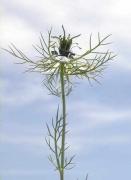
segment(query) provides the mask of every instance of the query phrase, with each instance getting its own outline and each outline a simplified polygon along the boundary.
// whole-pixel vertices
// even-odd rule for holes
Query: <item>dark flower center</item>
[[[70,48],[71,50],[72,40],[72,39],[67,38],[67,39],[63,36],[64,37],[60,38],[59,53],[61,56],[70,57],[68,58],[73,58],[73,57],[75,54],[71,52]]]

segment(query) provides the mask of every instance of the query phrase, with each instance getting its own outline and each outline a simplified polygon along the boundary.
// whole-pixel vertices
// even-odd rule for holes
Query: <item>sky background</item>
[[[130,180],[131,178],[131,82],[131,10],[131,2],[128,0],[94,0],[90,1],[82,0],[69,1],[59,0],[1,0],[0,13],[1,13],[0,22],[0,46],[3,48],[8,48],[9,43],[12,42],[31,57],[36,57],[37,53],[33,50],[32,45],[38,43],[38,38],[41,31],[46,38],[47,32],[52,25],[54,34],[58,34],[62,32],[61,25],[63,24],[68,32],[74,35],[81,33],[82,35],[78,40],[83,47],[88,46],[90,32],[93,33],[94,41],[98,32],[103,36],[111,33],[112,35],[110,39],[113,43],[108,48],[112,49],[117,55],[114,61],[110,63],[108,69],[105,70],[103,77],[100,79],[101,85],[94,83],[91,87],[87,80],[81,80],[69,97],[67,102],[69,129],[68,143],[71,147],[70,154],[76,154],[75,162],[77,167],[66,173],[66,179],[71,180],[83,180],[88,172],[89,180]],[[50,96],[42,83],[43,77],[35,73],[28,74],[23,73],[25,69],[24,66],[13,64],[18,61],[13,57],[1,49],[0,52],[0,66],[1,70],[0,79],[0,97],[1,101],[0,134],[0,175],[3,180],[41,180],[58,179],[57,173],[53,169],[47,158],[49,152],[44,139],[47,133],[45,123],[50,122],[55,113],[59,100],[57,97]]]

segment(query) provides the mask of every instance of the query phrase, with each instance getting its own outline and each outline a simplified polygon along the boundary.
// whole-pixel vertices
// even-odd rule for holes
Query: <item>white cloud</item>
[[[13,85],[12,84],[11,82],[5,80],[6,82],[2,89],[3,89],[1,94],[0,95],[1,99],[1,103],[4,105],[11,106],[17,106],[17,107],[32,103],[36,101],[40,101],[40,100],[44,102],[45,101],[52,99],[52,96],[48,95],[48,92],[46,91],[45,90],[39,82],[40,81],[36,82],[36,80],[28,82],[25,78],[25,81],[23,82],[17,82],[17,83]],[[4,83],[4,78],[3,81]]]
[[[39,3],[35,1],[31,0],[25,1],[27,0],[21,1],[13,0],[14,6],[21,7],[23,7],[25,9],[30,9],[30,12],[33,13],[33,12],[35,13],[37,12],[39,16],[40,20],[41,18],[41,16],[45,15],[47,19],[47,20],[51,20],[52,19],[56,21],[62,19],[66,19],[67,16],[65,15],[68,13],[66,13],[69,7],[63,5],[66,4],[67,6],[67,3],[64,3],[64,1],[57,0],[54,2],[46,0],[47,1],[39,0]]]
[[[19,18],[8,13],[8,14],[5,13],[2,17],[0,23],[1,28],[0,31],[1,35],[0,42],[1,47],[6,48],[11,42],[15,44],[21,48],[22,46],[22,49],[29,49],[34,42],[35,40],[35,33],[33,29],[32,29],[28,23]]]
[[[110,134],[102,136],[95,137],[90,135],[87,136],[87,134],[74,134],[72,137],[68,138],[68,145],[70,145],[69,152],[73,153],[74,152],[82,152],[86,146],[88,149],[89,150],[95,146],[110,146],[108,145],[114,146],[128,144],[128,145],[131,144],[130,135],[120,134]],[[5,134],[1,134],[0,141],[3,145],[6,144],[18,145],[20,146],[27,151],[27,150],[34,154],[34,153],[38,155],[46,154],[47,155],[49,151],[49,150],[44,140],[44,137],[42,136],[27,136],[19,135]],[[39,153],[38,151],[37,153],[38,149],[33,150],[35,149],[33,148],[39,148]],[[28,146],[29,149],[27,149]],[[26,145],[26,149],[25,148]],[[43,150],[44,148],[44,152]]]
[[[55,0],[57,1],[48,0],[42,1],[44,0],[39,0],[39,2],[31,0],[25,1],[27,0],[20,1],[16,0],[12,0],[11,5],[12,6],[19,8],[23,8],[24,12],[29,12],[29,10],[31,15],[32,13],[32,18],[38,19],[39,23],[42,23],[42,19],[44,18],[44,22],[46,21],[48,25],[53,25],[56,27],[61,26],[62,23],[70,29],[71,28],[73,33],[74,32],[85,33],[96,32],[100,30],[105,33],[106,31],[112,33],[112,31],[116,35],[120,37],[125,37],[130,36],[130,30],[131,26],[130,19],[131,12],[130,11],[130,6],[131,2],[128,0],[112,1],[103,0],[98,3],[94,0],[89,3],[88,1],[84,0],[80,0],[72,1],[66,0],[68,1]],[[97,4],[97,9],[93,7]],[[127,26],[128,24],[128,28],[126,28]]]
[[[81,113],[77,113],[77,118],[82,120],[82,121],[81,125],[82,125],[84,129],[86,127],[85,125],[86,123],[89,129],[89,127],[92,128],[101,125],[106,125],[123,121],[126,122],[126,121],[130,121],[131,117],[131,113],[130,109],[118,109],[116,106],[116,109],[115,109],[111,107],[101,103],[91,102],[88,101],[87,103],[85,102],[79,101],[81,102],[74,102],[69,105],[69,113],[74,115],[75,117],[76,112],[80,112]],[[83,123],[83,126],[82,124]]]
[[[33,170],[29,170],[25,169],[27,170],[23,169],[11,169],[7,170],[0,170],[0,174],[3,176],[33,176],[37,175],[35,176],[43,175],[47,174],[47,171],[43,170],[44,169],[40,170],[35,170],[37,169]]]
[[[6,135],[8,134],[2,134],[1,133],[0,138],[1,143],[8,144],[23,145],[28,146],[26,145],[31,146],[38,146],[43,147],[44,145],[43,140],[44,142],[44,138],[41,136],[24,136],[22,135],[18,136],[10,134]]]
[[[129,56],[125,54],[127,53],[123,54],[120,54],[119,56],[119,53],[116,61],[113,66],[115,67],[115,70],[116,68],[119,72],[121,70],[127,72],[131,72],[131,61],[129,57],[127,57]]]
[[[38,42],[38,36],[37,38],[35,30],[31,27],[29,23],[24,20],[19,18],[16,16],[11,14],[11,13],[4,11],[3,12],[0,22],[0,31],[1,35],[0,42],[0,48],[8,49],[9,51],[9,47],[10,43],[16,44],[15,45],[19,48],[17,49],[21,49],[27,56],[32,57],[33,51],[32,53],[33,47],[32,49],[32,44],[35,44],[37,40]],[[2,69],[3,72],[13,72],[11,73],[18,71],[19,67],[15,65],[14,66],[14,62],[18,62],[18,60],[2,49],[1,52],[1,62],[0,62]]]
[[[112,134],[106,135],[106,134],[103,136],[95,137],[87,136],[86,134],[84,135],[78,135],[77,137],[76,133],[72,138],[68,140],[68,142],[71,146],[71,152],[83,152],[84,154],[84,149],[87,148],[86,151],[86,153],[92,149],[97,146],[113,146],[111,147],[115,146],[128,144],[126,145],[130,145],[129,144],[131,145],[131,144],[130,135],[120,135],[122,134],[116,135],[110,135]]]

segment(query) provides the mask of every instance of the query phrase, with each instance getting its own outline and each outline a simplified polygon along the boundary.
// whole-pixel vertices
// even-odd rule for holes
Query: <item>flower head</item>
[[[38,45],[33,46],[40,56],[38,60],[36,61],[33,60],[29,58],[21,51],[14,45],[9,46],[10,50],[6,50],[14,56],[20,59],[22,61],[18,64],[24,64],[28,63],[30,67],[29,67],[27,71],[38,72],[39,72],[45,75],[45,80],[44,82],[46,86],[50,91],[53,94],[59,96],[61,92],[60,93],[60,88],[55,85],[59,84],[59,80],[60,68],[63,63],[64,70],[63,73],[65,80],[65,84],[67,88],[66,92],[68,95],[72,87],[71,79],[70,81],[71,76],[76,76],[79,78],[86,77],[89,81],[93,80],[97,81],[97,77],[100,76],[109,61],[113,59],[116,56],[113,53],[108,50],[106,51],[100,51],[99,49],[103,46],[108,44],[110,44],[105,42],[110,35],[107,36],[103,38],[101,38],[99,33],[98,32],[98,37],[96,45],[92,45],[92,35],[90,35],[89,43],[89,47],[85,52],[80,55],[78,55],[72,51],[74,40],[76,38],[80,36],[80,34],[76,36],[71,37],[69,33],[67,36],[64,27],[62,25],[63,35],[57,36],[52,36],[52,28],[48,33],[48,41],[46,42],[42,34],[41,33],[40,40],[40,44]]]

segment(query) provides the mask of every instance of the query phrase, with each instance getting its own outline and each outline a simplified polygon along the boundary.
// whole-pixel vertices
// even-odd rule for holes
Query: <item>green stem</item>
[[[64,84],[65,86],[64,79],[64,65],[65,64],[61,63],[60,69],[60,73],[61,89],[61,95],[62,105],[62,109],[63,125],[62,134],[61,149],[61,169],[60,180],[64,180],[64,167],[65,151],[65,139],[66,123],[66,108],[65,93],[65,88]]]

